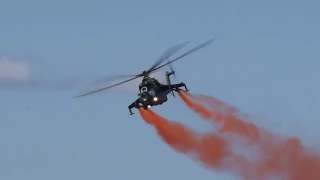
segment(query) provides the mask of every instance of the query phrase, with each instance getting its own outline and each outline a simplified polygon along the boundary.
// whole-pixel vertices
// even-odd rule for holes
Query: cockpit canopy
[[[154,96],[159,88],[160,84],[155,78],[151,78],[147,77],[149,78],[144,78],[141,83],[140,82],[139,89],[140,93],[148,92],[150,94],[148,95]]]
[[[140,88],[147,87],[149,89],[158,87],[158,84],[156,79],[154,78],[147,78],[143,79],[139,86],[140,91],[142,89]]]

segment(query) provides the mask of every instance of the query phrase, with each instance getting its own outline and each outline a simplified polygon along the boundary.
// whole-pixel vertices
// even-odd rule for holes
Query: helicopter
[[[139,85],[138,90],[139,88],[138,98],[128,106],[129,111],[129,115],[133,115],[132,108],[137,108],[143,107],[143,109],[147,109],[153,106],[157,106],[167,102],[168,98],[167,96],[171,93],[171,95],[175,98],[174,91],[178,92],[181,90],[180,88],[184,87],[185,91],[189,91],[189,90],[184,82],[181,82],[176,84],[172,84],[170,78],[171,74],[172,75],[176,76],[171,64],[172,63],[194,52],[207,46],[213,42],[215,38],[212,38],[191,49],[179,56],[171,60],[169,58],[185,46],[191,42],[187,41],[171,47],[167,49],[151,67],[147,70],[145,70],[138,74],[134,75],[119,75],[114,77],[126,77],[130,79],[99,89],[89,92],[74,97],[76,98],[86,96],[95,93],[120,85],[141,77],[142,77],[142,81]],[[149,75],[162,68],[168,65],[171,71],[166,71],[165,74],[166,83],[161,83],[155,78],[151,77]],[[162,63],[167,60],[167,62],[163,64]]]

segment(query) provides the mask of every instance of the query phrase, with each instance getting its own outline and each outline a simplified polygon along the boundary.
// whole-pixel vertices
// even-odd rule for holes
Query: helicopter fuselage
[[[140,102],[144,108],[149,106],[154,106],[162,104],[168,100],[167,96],[170,92],[170,90],[167,85],[161,84],[157,79],[149,77],[145,77],[139,85],[139,90]]]
[[[171,84],[170,79],[170,75],[174,74],[174,72],[166,72],[165,77],[166,75],[166,84],[161,84],[157,79],[146,76],[139,85],[139,91],[140,91],[138,95],[139,97],[136,101],[132,102],[128,107],[131,115],[133,114],[131,110],[134,107],[138,109],[138,108],[143,107],[143,109],[147,109],[151,107],[151,106],[155,106],[160,105],[167,101],[168,97],[166,96],[171,92],[174,97],[174,95],[173,91],[177,91],[176,92],[180,91],[180,87],[184,87],[187,92],[188,90],[185,84],[186,83],[181,82],[176,84]]]

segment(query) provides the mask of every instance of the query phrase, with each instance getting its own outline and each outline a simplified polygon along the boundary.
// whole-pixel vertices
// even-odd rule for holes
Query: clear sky
[[[152,127],[144,123],[137,111],[135,115],[129,116],[127,106],[137,98],[137,83],[124,86],[125,92],[118,88],[102,94],[76,99],[71,98],[79,93],[78,85],[91,81],[96,77],[117,74],[131,74],[138,73],[152,64],[167,47],[186,41],[192,41],[183,51],[213,37],[217,38],[214,43],[174,64],[179,81],[184,81],[192,92],[207,94],[218,98],[239,108],[244,112],[258,117],[252,120],[256,124],[267,128],[276,133],[297,136],[310,146],[320,147],[319,138],[320,78],[320,22],[319,1],[276,0],[266,1],[238,1],[234,0],[218,1],[165,0],[154,2],[143,0],[130,1],[100,0],[85,1],[67,0],[44,1],[36,0],[1,0],[0,5],[0,152],[0,180],[64,180],[75,179],[80,180],[133,179],[148,180],[173,179],[232,180],[238,178],[225,172],[213,172],[203,168],[189,157],[176,153],[159,138]],[[182,122],[198,130],[206,130],[208,125],[186,107],[179,98],[170,98],[165,105],[154,108],[155,111],[170,119]]]

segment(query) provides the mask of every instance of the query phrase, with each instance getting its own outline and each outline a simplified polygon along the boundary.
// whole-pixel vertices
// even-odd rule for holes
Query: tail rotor
[[[178,81],[178,79],[176,75],[176,73],[171,64],[169,64],[169,67],[171,71],[173,76],[174,76],[175,80]],[[169,62],[169,58],[167,61]]]

